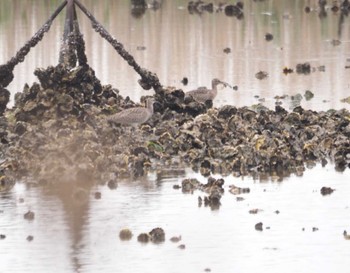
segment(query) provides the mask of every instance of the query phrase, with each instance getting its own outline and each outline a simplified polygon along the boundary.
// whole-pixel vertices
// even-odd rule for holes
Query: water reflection
[[[70,236],[71,246],[70,257],[72,266],[76,269],[75,273],[80,271],[78,270],[81,266],[81,262],[79,259],[79,254],[84,247],[83,240],[83,234],[84,228],[88,223],[88,217],[90,206],[91,186],[85,184],[75,185],[70,182],[58,184],[52,189],[50,189],[50,193],[55,197],[58,197],[61,202],[63,206],[63,210],[65,217],[66,225]]]
[[[183,175],[179,174],[162,179],[155,173],[149,175],[146,179],[130,181],[120,181],[118,189],[110,190],[106,185],[82,189],[80,184],[73,188],[68,183],[58,188],[28,185],[19,183],[9,192],[0,194],[0,234],[5,234],[7,238],[0,240],[1,272],[47,272],[47,268],[55,268],[55,272],[131,272],[173,272],[201,272],[208,267],[214,272],[230,272],[235,271],[254,272],[258,271],[281,272],[328,272],[333,269],[344,273],[350,264],[347,257],[350,247],[342,235],[344,230],[349,230],[349,186],[350,174],[348,170],[342,173],[334,173],[331,166],[327,168],[317,166],[304,174],[303,180],[292,175],[282,183],[274,182],[257,183],[250,178],[237,178],[230,176],[225,178],[225,193],[221,200],[222,204],[219,210],[212,210],[208,207],[197,207],[197,197],[205,194],[196,190],[193,194],[184,194],[179,190],[173,188],[173,184],[181,184],[182,177],[195,177],[203,183],[207,180],[198,174],[188,173]],[[162,227],[166,233],[166,241],[159,245],[138,243],[136,238],[138,234],[149,231],[156,227]],[[240,201],[228,191],[231,184],[241,187],[249,187],[251,192],[240,195]],[[130,228],[134,235],[131,241],[120,241],[118,234],[121,229],[126,227]],[[330,195],[322,196],[319,191],[324,185],[337,189]],[[23,213],[29,209],[35,212],[35,219],[29,222],[23,218]],[[177,243],[169,242],[170,237],[182,235],[182,240]],[[83,190],[86,195],[83,203],[76,193]],[[255,230],[254,225],[259,222],[263,223],[262,231]],[[96,199],[93,194],[97,191],[101,192],[101,199]],[[26,241],[28,234],[35,238],[30,242]],[[177,248],[181,244],[186,245],[184,250]]]
[[[244,18],[240,20],[227,16],[222,12],[204,13],[200,15],[190,14],[187,10],[187,1],[164,1],[157,11],[147,8],[141,17],[136,18],[132,15],[133,9],[130,1],[113,1],[107,0],[100,3],[93,1],[83,1],[98,20],[118,39],[143,67],[157,73],[162,83],[191,90],[201,86],[209,86],[211,79],[216,77],[238,86],[238,93],[227,89],[220,92],[214,105],[233,104],[240,106],[251,105],[263,100],[266,106],[273,108],[275,104],[274,96],[305,94],[306,89],[311,91],[316,95],[310,102],[303,99],[300,104],[304,107],[319,110],[345,107],[349,109],[349,105],[339,101],[348,96],[349,88],[346,66],[348,66],[347,53],[349,49],[349,33],[345,30],[350,26],[347,14],[326,10],[328,17],[319,18],[317,4],[309,1],[244,1]],[[0,63],[6,62],[25,41],[38,29],[60,2],[39,0],[34,2],[25,0],[21,1],[4,0],[0,3],[3,16],[0,25]],[[138,101],[141,95],[150,94],[137,84],[138,76],[115,52],[108,43],[102,40],[91,28],[90,23],[82,13],[78,12],[82,33],[84,34],[89,62],[104,85],[110,83],[119,89],[121,94]],[[24,83],[36,80],[32,73],[36,67],[43,67],[57,63],[64,18],[62,14],[38,47],[32,50],[25,62],[15,69],[15,80],[9,87],[12,94],[22,90]],[[312,67],[326,66],[324,72],[316,70],[309,75],[283,74],[283,67],[295,68],[297,63],[309,62]],[[269,76],[263,80],[257,80],[254,75],[259,71],[265,71]],[[268,43],[265,39],[266,32],[273,34],[274,39]],[[181,81],[184,77],[188,77],[188,86],[183,86]],[[292,107],[288,101],[281,101],[286,108]],[[311,13],[304,12],[306,5],[311,7]],[[336,46],[331,43],[336,39],[341,43]],[[228,47],[232,53],[224,52]],[[10,11],[5,14],[4,10]]]

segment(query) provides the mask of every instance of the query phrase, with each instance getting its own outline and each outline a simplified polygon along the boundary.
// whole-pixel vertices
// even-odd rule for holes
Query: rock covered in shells
[[[132,107],[137,105],[128,98],[123,98],[110,86],[101,86],[92,69],[86,66],[68,70],[60,66],[35,71],[41,82],[24,88],[23,92],[15,95],[15,107],[6,111],[4,116],[0,118],[0,150],[5,161],[0,167],[4,181],[31,177],[37,181],[46,181],[50,183],[75,180],[85,183],[106,183],[117,185],[118,178],[143,176],[150,170],[154,170],[175,164],[189,167],[205,176],[218,173],[225,175],[251,175],[257,178],[269,176],[283,177],[293,173],[302,175],[306,164],[320,162],[324,165],[329,161],[335,163],[336,169],[341,171],[350,166],[350,112],[344,109],[317,112],[303,109],[299,106],[290,112],[279,106],[272,110],[262,107],[257,108],[226,106],[214,109],[211,104],[203,104],[190,100],[186,101],[182,90],[171,88],[159,90],[155,96],[154,115],[144,124],[133,130],[126,127],[111,127],[106,121],[107,116],[123,108]],[[182,183],[183,192],[191,192],[197,189],[207,189],[198,181],[190,180]],[[216,185],[211,192],[211,203],[220,201],[220,186]]]
[[[138,235],[138,241],[143,243],[147,243],[150,241],[157,244],[165,241],[165,233],[163,229],[158,227],[153,229],[150,232],[146,233],[142,233]]]
[[[7,89],[3,88],[0,84],[0,116],[2,116],[6,109],[6,107],[10,99],[10,93]]]
[[[182,182],[182,189],[183,193],[193,193],[194,190],[199,190],[204,192],[208,194],[204,198],[204,204],[205,206],[209,206],[213,209],[215,209],[219,208],[221,204],[220,200],[224,192],[223,186],[225,181],[223,180],[225,179],[216,179],[212,177],[209,177],[207,183],[205,184],[200,183],[197,179],[194,178],[190,179],[184,179]],[[199,202],[201,206],[202,201],[202,197],[199,197]]]

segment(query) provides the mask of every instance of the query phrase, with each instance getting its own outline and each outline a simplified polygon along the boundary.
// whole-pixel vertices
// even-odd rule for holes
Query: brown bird
[[[125,109],[113,115],[112,115],[107,119],[109,123],[115,123],[125,125],[134,125],[141,124],[145,122],[153,115],[154,111],[153,106],[154,102],[154,98],[148,98],[146,101],[146,107],[137,107]]]
[[[189,91],[185,93],[185,98],[187,97],[191,97],[198,102],[203,103],[204,103],[208,100],[213,100],[217,95],[217,87],[219,84],[223,84],[226,88],[226,86],[232,87],[230,85],[216,78],[215,77],[212,81],[212,89],[208,89],[205,87],[200,87],[197,89]]]

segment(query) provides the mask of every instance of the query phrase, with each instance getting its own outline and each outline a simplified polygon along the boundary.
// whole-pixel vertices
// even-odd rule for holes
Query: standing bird
[[[125,125],[134,125],[140,124],[145,122],[153,115],[154,111],[153,106],[154,102],[154,98],[148,98],[146,101],[146,107],[137,107],[125,109],[109,117],[107,120],[110,123],[115,123]]]
[[[187,97],[191,97],[198,102],[203,103],[204,103],[208,100],[212,100],[211,101],[217,96],[217,87],[219,84],[223,84],[226,88],[226,86],[232,87],[230,85],[224,82],[223,82],[216,78],[215,77],[212,81],[212,89],[208,89],[205,87],[200,87],[197,89],[189,91],[185,93],[185,98]]]

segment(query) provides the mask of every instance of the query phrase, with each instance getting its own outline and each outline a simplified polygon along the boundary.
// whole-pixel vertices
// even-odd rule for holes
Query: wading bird
[[[107,119],[109,123],[114,123],[124,125],[133,125],[133,126],[144,123],[145,122],[153,115],[154,109],[153,110],[154,99],[149,97],[146,101],[146,107],[137,107],[125,109],[113,115],[112,115]]]
[[[205,87],[200,87],[197,89],[189,91],[185,93],[185,98],[187,97],[191,97],[198,102],[203,103],[204,103],[208,100],[212,100],[211,101],[217,96],[217,86],[220,84],[224,85],[226,87],[228,86],[232,88],[228,83],[218,80],[220,79],[214,78],[212,81],[212,89],[208,89]]]

